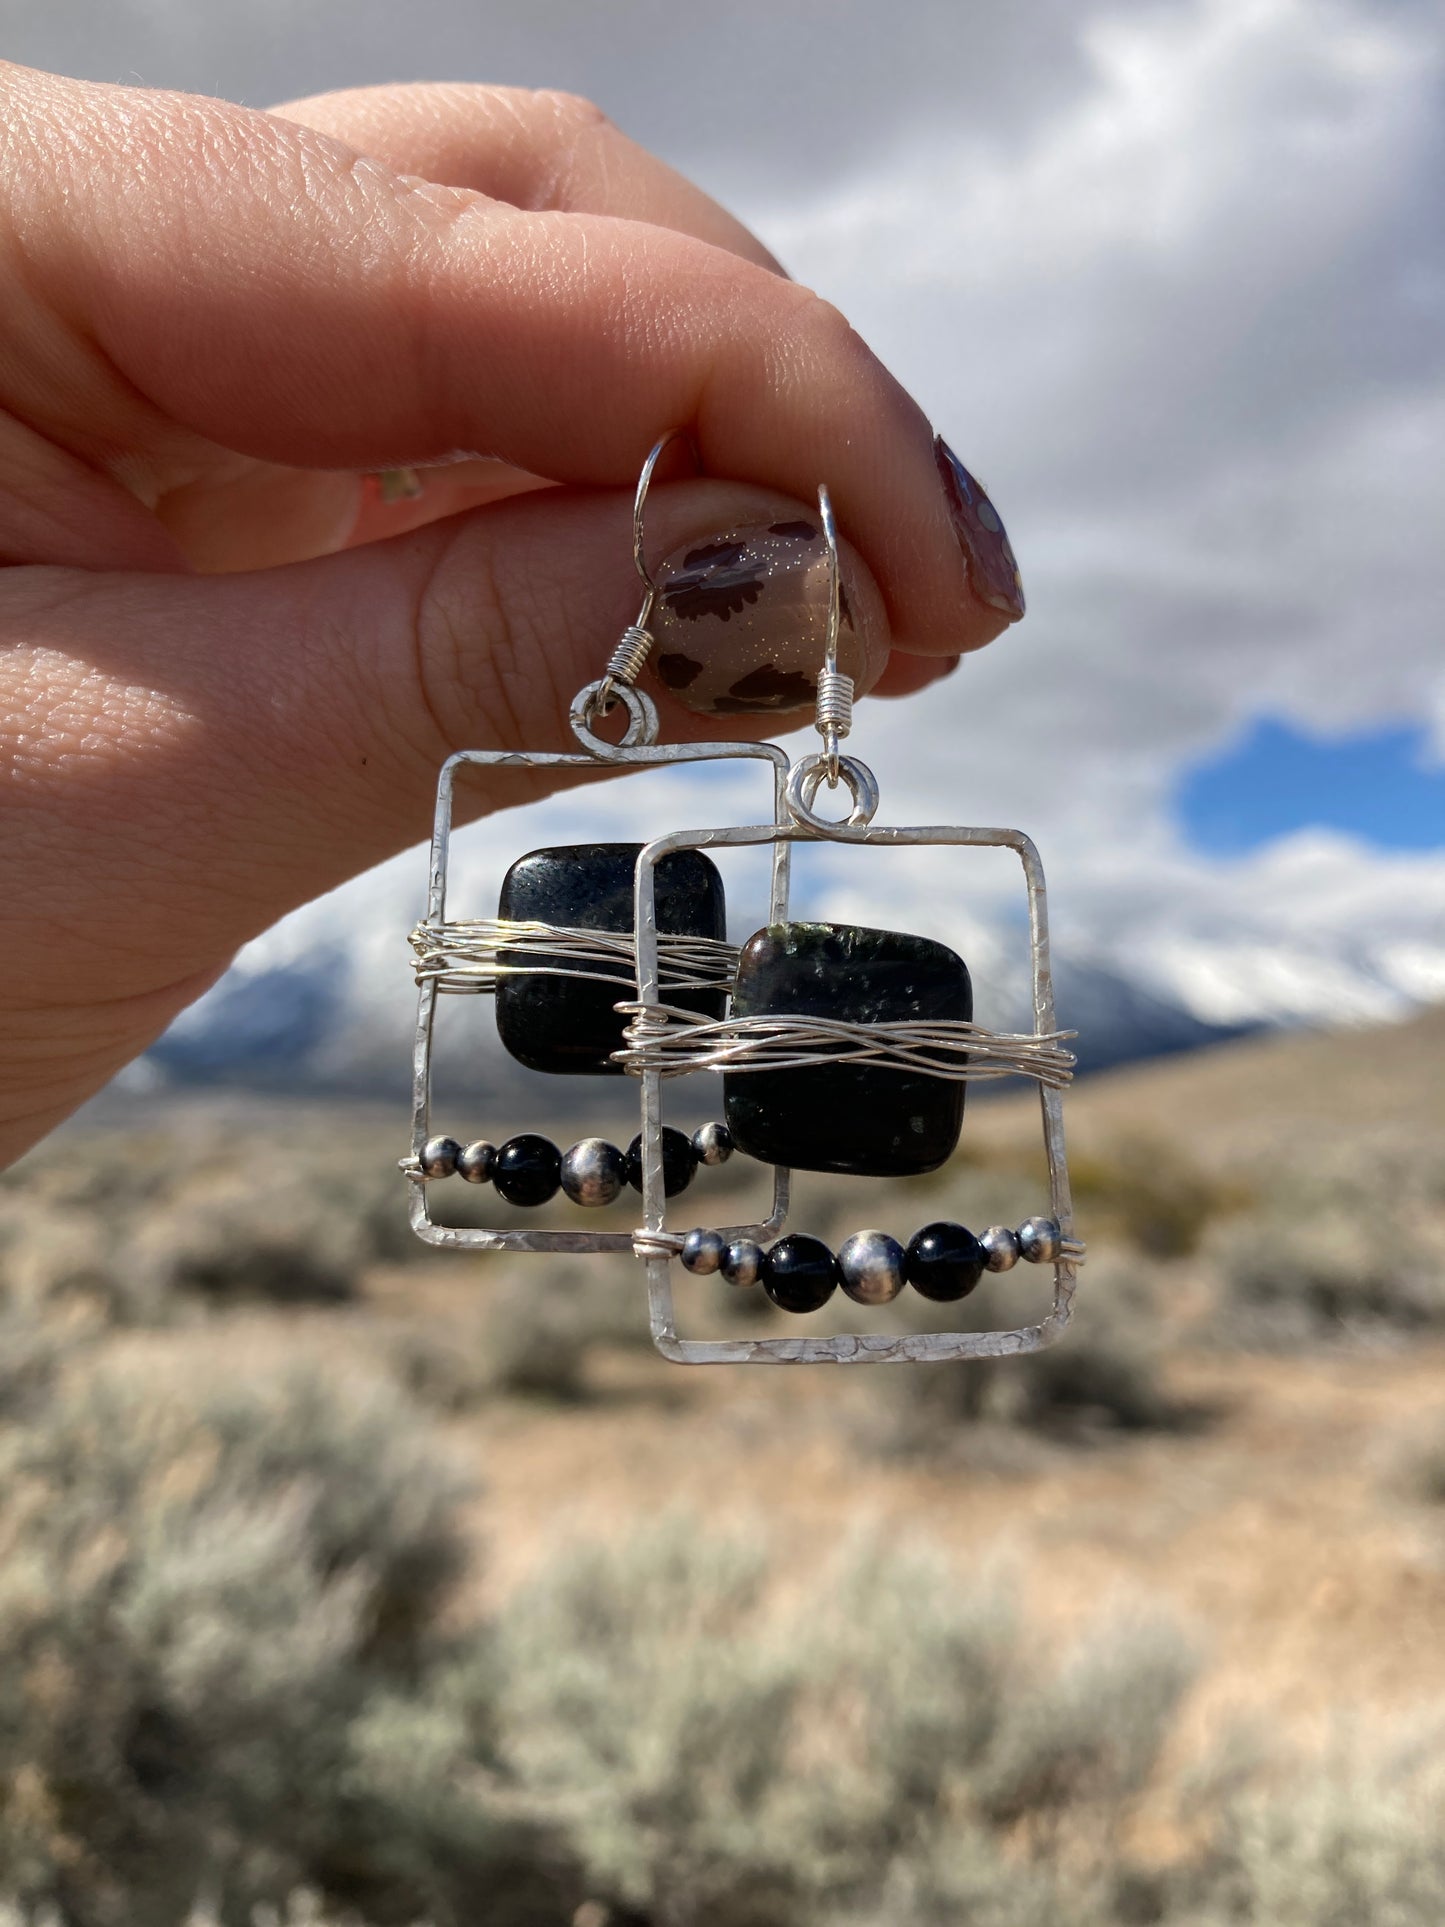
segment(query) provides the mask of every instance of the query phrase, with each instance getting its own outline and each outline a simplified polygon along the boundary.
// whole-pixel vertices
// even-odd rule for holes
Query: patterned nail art
[[[746,540],[723,538],[689,550],[681,568],[670,573],[661,594],[665,607],[687,622],[707,616],[726,621],[757,601],[763,592],[767,573],[763,561]]]
[[[934,443],[935,456],[951,508],[955,529],[965,554],[974,591],[985,603],[1016,621],[1025,614],[1025,599],[1017,562],[1000,516],[985,491],[940,436]]]
[[[721,715],[778,712],[804,708],[814,701],[826,630],[828,580],[827,552],[818,525],[799,519],[728,531],[678,553],[656,567],[659,595],[652,626],[657,645],[653,671],[664,687],[684,705],[700,713]],[[886,636],[860,637],[851,601],[841,586],[840,666],[867,688],[881,671],[887,656]]]

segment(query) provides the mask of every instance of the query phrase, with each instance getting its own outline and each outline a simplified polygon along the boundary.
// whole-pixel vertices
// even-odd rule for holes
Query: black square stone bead
[[[725,1117],[738,1149],[762,1161],[800,1169],[870,1176],[901,1176],[929,1172],[944,1163],[957,1145],[964,1104],[964,1084],[915,1071],[837,1062],[805,1068],[727,1073],[724,1077]],[[770,926],[754,935],[742,949],[731,1013],[821,1017],[861,1023],[909,1020],[972,1020],[972,990],[967,966],[951,949],[931,939],[853,926],[800,922]]]
[[[533,1070],[558,1074],[623,1075],[608,1057],[623,1046],[624,1020],[613,1005],[635,998],[635,988],[588,979],[526,974],[499,978],[495,998],[498,1032],[510,1056]],[[633,932],[635,867],[641,843],[600,843],[539,849],[522,857],[508,870],[500,892],[498,918],[625,934]],[[670,852],[655,866],[658,933],[724,939],[727,931],[724,884],[713,862],[699,851]],[[724,1015],[726,990],[675,991],[664,987],[666,1000],[714,1019]],[[577,971],[587,966],[564,956],[528,953],[521,962]]]

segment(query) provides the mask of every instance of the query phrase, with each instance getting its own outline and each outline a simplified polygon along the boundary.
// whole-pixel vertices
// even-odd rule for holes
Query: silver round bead
[[[486,1141],[478,1140],[468,1143],[460,1152],[456,1161],[456,1172],[469,1183],[484,1184],[490,1179],[494,1167],[496,1153],[495,1146]]]
[[[882,1230],[866,1229],[849,1236],[837,1253],[844,1293],[856,1302],[866,1305],[880,1305],[890,1302],[900,1294],[904,1283],[904,1250],[896,1240]]]
[[[427,1140],[423,1146],[419,1158],[420,1168],[427,1179],[438,1179],[452,1176],[456,1171],[462,1147],[453,1137],[439,1136]]]
[[[714,1121],[700,1126],[692,1135],[692,1146],[698,1162],[703,1165],[713,1167],[723,1164],[731,1157],[734,1147],[732,1136],[726,1124]]]
[[[739,1287],[749,1287],[758,1284],[763,1269],[764,1255],[762,1249],[752,1240],[740,1239],[728,1244],[723,1252],[719,1269],[729,1284]]]
[[[1027,1220],[1018,1228],[1017,1238],[1020,1255],[1030,1263],[1054,1262],[1061,1255],[1062,1235],[1059,1225],[1050,1218],[1035,1217]]]
[[[993,1225],[981,1235],[980,1242],[985,1252],[987,1269],[991,1272],[1004,1272],[1013,1268],[1018,1262],[1020,1255],[1019,1239],[1013,1230],[1004,1225]]]
[[[626,1181],[627,1167],[623,1151],[602,1138],[590,1137],[579,1141],[567,1150],[562,1157],[560,1171],[561,1188],[571,1201],[581,1206],[598,1207],[611,1203],[620,1195]]]
[[[681,1254],[681,1263],[686,1270],[697,1275],[711,1275],[721,1268],[728,1244],[717,1230],[695,1228],[685,1236]]]

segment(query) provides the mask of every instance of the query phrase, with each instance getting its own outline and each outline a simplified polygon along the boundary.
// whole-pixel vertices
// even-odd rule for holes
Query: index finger
[[[290,466],[368,468],[477,452],[568,484],[624,485],[661,432],[690,429],[707,472],[809,500],[825,479],[842,524],[882,587],[895,644],[913,653],[956,654],[996,635],[1008,619],[973,593],[926,420],[832,306],[775,274],[689,236],[608,215],[522,211],[478,193],[403,177],[334,140],[278,118],[194,97],[77,85],[27,73],[15,83],[44,164],[11,174],[29,286],[71,326],[79,360],[98,346],[110,367],[40,398],[46,432],[87,453],[165,433],[159,414],[233,450]]]
[[[474,190],[518,208],[614,215],[680,231],[779,273],[780,265],[750,230],[694,184],[626,136],[594,105],[573,95],[545,90],[451,83],[398,85],[339,91],[286,103],[270,111],[328,135],[405,175]]]

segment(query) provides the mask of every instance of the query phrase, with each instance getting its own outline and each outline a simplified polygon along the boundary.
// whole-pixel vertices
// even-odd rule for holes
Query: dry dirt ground
[[[804,1585],[838,1540],[867,1528],[927,1538],[952,1551],[966,1570],[1002,1568],[1045,1624],[1066,1628],[1106,1609],[1161,1611],[1192,1635],[1204,1662],[1188,1731],[1204,1739],[1239,1714],[1315,1739],[1339,1720],[1445,1709],[1445,1507],[1427,1505],[1399,1474],[1413,1442],[1445,1427],[1445,1343],[1400,1336],[1272,1355],[1224,1349],[1216,1329],[1210,1344],[1171,1336],[1164,1371],[1199,1422],[1171,1431],[1044,1437],[993,1425],[955,1426],[936,1456],[901,1458],[887,1449],[888,1402],[908,1395],[907,1366],[854,1370],[678,1369],[635,1349],[598,1350],[587,1363],[590,1396],[570,1406],[487,1398],[447,1424],[481,1478],[477,1528],[487,1545],[479,1584],[499,1603],[545,1553],[579,1534],[620,1534],[672,1507],[707,1529],[742,1521],[769,1531],[785,1571]],[[1445,1008],[1404,1026],[1344,1034],[1252,1040],[1090,1079],[1068,1096],[1070,1143],[1086,1159],[1130,1138],[1170,1147],[1223,1176],[1351,1157],[1354,1148],[1417,1150],[1445,1133]],[[413,1262],[370,1275],[354,1308],[255,1315],[273,1340],[280,1320],[296,1345],[334,1357],[404,1320],[443,1345],[465,1346],[499,1278],[486,1261],[420,1251]],[[978,1107],[969,1129],[996,1150],[1034,1140],[1038,1107],[1027,1095]],[[1187,1261],[1168,1272],[1171,1305],[1209,1289]],[[1102,1258],[1078,1294],[1081,1325],[1110,1277]],[[394,1158],[401,1120],[378,1122],[377,1157]]]
[[[599,1362],[596,1399],[562,1410],[513,1402],[458,1422],[455,1431],[486,1485],[479,1520],[487,1542],[486,1587],[498,1599],[550,1548],[583,1534],[620,1534],[671,1507],[696,1519],[700,1529],[764,1523],[787,1564],[804,1576],[846,1535],[874,1525],[946,1546],[966,1569],[1000,1567],[1045,1620],[1084,1622],[1103,1606],[1165,1611],[1191,1631],[1208,1663],[1198,1707],[1208,1722],[1269,1706],[1286,1726],[1315,1727],[1345,1712],[1406,1712],[1445,1700],[1445,1523],[1391,1488],[1394,1462],[1411,1430],[1445,1408],[1445,1347],[1420,1353],[1299,1359],[1200,1355],[1172,1362],[1173,1381],[1216,1413],[1201,1429],[1088,1443],[1014,1444],[986,1431],[938,1470],[888,1459],[869,1449],[870,1415],[840,1374],[677,1372],[618,1357]]]
[[[1090,1150],[1124,1135],[1186,1144],[1191,1156],[1209,1164],[1247,1168],[1258,1160],[1286,1153],[1292,1163],[1359,1142],[1412,1144],[1426,1137],[1445,1143],[1445,1004],[1410,1021],[1330,1034],[1300,1033],[1245,1039],[1181,1057],[1165,1058],[1089,1079],[1066,1098],[1071,1143]],[[1035,1110],[1028,1097],[1007,1099],[990,1119],[990,1130],[1023,1137],[1035,1127]]]

